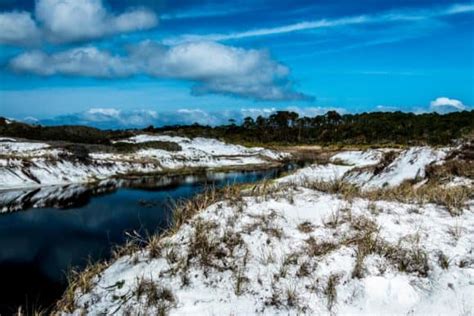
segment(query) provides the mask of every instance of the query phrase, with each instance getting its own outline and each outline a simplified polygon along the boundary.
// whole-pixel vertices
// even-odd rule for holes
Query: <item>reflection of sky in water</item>
[[[0,314],[4,314],[13,306],[25,303],[27,292],[30,299],[41,294],[41,298],[37,298],[42,304],[51,302],[59,296],[64,286],[64,273],[72,266],[83,266],[89,258],[95,260],[108,257],[112,245],[123,243],[125,239],[124,232],[134,230],[150,233],[166,227],[169,217],[169,209],[170,201],[191,197],[202,189],[205,184],[202,178],[193,178],[194,182],[188,177],[183,177],[181,183],[159,188],[120,188],[109,194],[92,197],[86,205],[80,207],[67,209],[47,208],[25,210],[0,215],[0,278],[2,282],[0,293]],[[212,180],[212,184],[218,187],[227,184],[256,181],[266,177],[275,177],[279,172],[272,170],[266,171],[223,174],[207,177]],[[149,201],[153,203],[140,203],[140,201]]]

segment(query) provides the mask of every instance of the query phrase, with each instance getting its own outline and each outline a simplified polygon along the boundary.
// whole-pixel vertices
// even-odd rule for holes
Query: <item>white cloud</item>
[[[147,29],[154,27],[158,24],[158,18],[155,13],[144,8],[134,8],[120,14],[114,14],[106,9],[101,0],[37,0],[35,7],[35,17],[36,21],[32,19],[30,14],[25,12],[18,13],[14,12],[0,13],[0,43],[16,45],[29,45],[33,41],[37,41],[41,38],[45,38],[52,42],[70,42],[98,38],[109,35]]]
[[[150,41],[146,41],[130,47],[127,56],[113,55],[106,51],[102,51],[94,47],[77,48],[48,55],[38,51],[27,52],[16,57],[10,63],[10,67],[17,71],[46,76],[59,74],[108,78],[124,77],[142,74],[160,78],[168,78],[186,80],[194,82],[192,92],[197,95],[206,94],[227,94],[260,100],[290,100],[307,99],[308,97],[295,91],[289,78],[290,71],[287,67],[273,60],[266,51],[238,48],[210,42],[186,43],[174,46],[165,46]]]
[[[267,117],[268,116],[276,112],[277,111],[276,108],[272,107],[273,108],[244,108],[240,110],[243,117],[250,117],[255,118],[259,116]]]
[[[227,40],[261,36],[273,35],[320,28],[325,28],[343,25],[358,24],[366,22],[366,16],[357,16],[359,17],[354,17],[331,20],[324,19],[315,21],[305,21],[287,25],[270,28],[255,29],[247,31],[222,34],[214,34],[198,35],[188,34],[177,37],[179,38],[165,39],[164,43],[173,44],[185,42],[200,41],[206,40],[207,41],[222,41]]]
[[[227,123],[229,118],[235,118],[240,119],[236,111],[208,112],[198,109],[180,109],[176,111],[158,113],[153,110],[144,109],[131,111],[125,111],[114,108],[92,108],[83,112],[59,116],[50,119],[39,121],[39,123],[47,125],[70,124],[76,124],[92,126],[102,128],[142,128],[151,125],[157,126],[172,125],[176,124],[183,125],[197,123],[204,125],[217,125]]]
[[[66,75],[85,76],[109,78],[116,77],[124,77],[136,73],[135,65],[130,65],[118,56],[114,56],[107,52],[101,51],[94,47],[85,47],[81,48],[76,48],[54,54],[48,55],[40,51],[33,51],[24,53],[16,57],[9,64],[15,71],[33,73],[39,75],[46,76],[60,74]]]
[[[326,114],[329,111],[336,111],[340,114],[343,114],[347,112],[344,108],[334,107],[304,107],[290,106],[286,108],[286,110],[295,112],[302,116],[312,117]]]
[[[117,109],[113,108],[92,108],[87,111],[83,113],[84,118],[94,122],[100,122],[118,119],[120,119],[120,117],[121,111]]]
[[[11,12],[9,13],[0,13],[0,44],[17,45],[30,45],[34,44],[38,42],[40,38],[40,32],[35,23],[28,12]]]
[[[385,112],[393,112],[400,111],[400,109],[394,106],[381,105],[377,105],[376,107],[376,111]]]
[[[92,108],[88,110],[80,113],[60,116],[45,123],[62,124],[62,123],[69,124],[79,124],[107,128],[130,127],[144,127],[156,123],[159,119],[158,115],[155,111],[142,109],[133,111],[124,111],[114,108]]]
[[[467,109],[467,106],[463,104],[460,100],[448,98],[446,97],[439,97],[432,101],[431,101],[430,105],[432,110],[444,112],[452,110],[457,110],[462,111]]]
[[[210,41],[219,41],[232,40],[253,37],[282,34],[300,31],[356,25],[390,22],[398,22],[417,21],[457,14],[474,12],[474,5],[459,4],[455,4],[446,7],[427,10],[395,11],[383,14],[369,15],[352,16],[333,19],[326,19],[303,21],[291,24],[267,28],[256,29],[238,32],[227,33],[207,34],[202,35],[194,34],[187,34],[173,38],[165,39],[164,43],[169,44],[175,44],[179,43],[205,40]]]
[[[131,55],[133,59],[144,63],[143,71],[147,71],[152,75],[159,77],[166,77],[192,80],[196,82],[192,92],[198,95],[212,93],[229,94],[263,100],[304,99],[305,96],[294,91],[289,80],[289,68],[273,60],[266,51],[259,50],[238,48],[210,42],[185,43],[169,47],[149,42],[144,42],[132,50]]]
[[[154,13],[145,9],[134,9],[118,15],[114,15],[106,10],[101,0],[39,0],[36,5],[35,11],[37,20],[42,24],[47,35],[54,41],[74,41],[101,37],[105,35],[141,30],[153,27],[157,25],[158,19]]]

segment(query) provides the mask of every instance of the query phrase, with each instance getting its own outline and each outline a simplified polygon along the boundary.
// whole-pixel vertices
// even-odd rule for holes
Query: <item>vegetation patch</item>
[[[181,151],[182,147],[178,144],[174,142],[162,141],[150,141],[146,142],[137,143],[123,142],[116,142],[112,144],[113,149],[120,153],[132,153],[144,149],[159,149],[172,152]]]

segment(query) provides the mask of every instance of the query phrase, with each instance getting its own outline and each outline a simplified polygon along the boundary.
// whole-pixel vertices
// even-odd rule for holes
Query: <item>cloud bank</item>
[[[430,110],[443,113],[455,111],[460,111],[467,110],[468,106],[464,105],[460,100],[448,98],[449,97],[439,97],[430,102]]]
[[[151,125],[158,127],[168,125],[188,125],[196,123],[213,126],[225,124],[229,124],[229,119],[234,119],[238,123],[242,122],[244,118],[249,116],[255,119],[258,116],[262,116],[267,117],[278,110],[275,108],[243,108],[238,110],[208,111],[192,108],[182,108],[175,111],[163,112],[159,112],[147,109],[143,109],[132,111],[125,111],[115,108],[92,108],[83,112],[58,116],[51,119],[33,120],[30,118],[26,121],[30,123],[46,125],[86,125],[105,129],[124,128],[143,128]],[[282,110],[287,110],[296,112],[303,116],[312,116],[324,114],[328,111],[333,110],[337,110],[341,113],[346,112],[342,109],[318,107],[307,107],[303,108],[293,107],[287,107]]]
[[[166,46],[148,40],[137,44],[129,46],[126,56],[114,55],[108,52],[91,46],[72,49],[56,53],[49,54],[39,51],[32,51],[21,54],[12,60],[9,65],[14,71],[44,76],[59,75],[82,76],[104,78],[116,78],[143,75],[159,78],[179,79],[193,82],[192,93],[196,95],[213,94],[231,95],[259,100],[297,100],[310,99],[309,97],[294,90],[293,85],[289,78],[290,72],[288,68],[272,59],[266,51],[240,48],[209,42],[185,43],[173,46]]]
[[[190,125],[195,123],[213,126],[228,124],[230,119],[235,120],[239,125],[247,117],[251,117],[255,119],[259,116],[267,117],[280,110],[296,112],[301,117],[312,117],[325,114],[329,111],[336,111],[341,114],[345,114],[349,112],[344,108],[338,107],[306,107],[289,106],[282,108],[269,107],[263,108],[243,108],[236,110],[208,111],[196,108],[181,108],[174,111],[159,112],[151,109],[123,110],[113,107],[101,107],[91,108],[82,112],[61,115],[48,119],[37,119],[33,117],[27,117],[19,120],[30,124],[53,125],[83,125],[106,129],[140,128],[144,128],[151,125],[158,127],[173,125]],[[469,110],[470,107],[463,105],[465,108],[458,106],[461,101],[442,97],[432,101],[441,105],[435,105],[436,112],[444,113],[464,110]],[[417,114],[433,112],[427,108],[414,108],[409,111],[394,107],[378,106],[374,109],[384,112],[392,112],[397,111],[417,113]],[[456,104],[449,109],[444,109],[446,102]]]
[[[123,13],[117,14],[108,11],[104,6],[101,0],[37,0],[35,8],[35,20],[29,12],[0,12],[0,44],[5,44],[19,46],[29,46],[44,40],[56,43],[72,42],[100,38],[108,35],[143,30],[155,27],[158,23],[158,18],[154,12],[144,8],[132,8]]]

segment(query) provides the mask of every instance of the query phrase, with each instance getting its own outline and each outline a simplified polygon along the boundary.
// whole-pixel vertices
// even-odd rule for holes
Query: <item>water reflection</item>
[[[108,258],[114,245],[121,244],[126,240],[124,232],[135,230],[143,234],[156,232],[165,229],[169,222],[171,200],[186,199],[203,190],[206,185],[221,187],[227,184],[259,181],[264,178],[273,178],[294,166],[251,172],[215,173],[192,176],[158,177],[145,177],[134,179],[107,180],[94,186],[75,185],[4,191],[0,193],[0,207],[4,212],[0,217],[0,278],[2,282],[0,289],[0,314],[11,314],[18,305],[47,306],[59,298],[65,286],[65,272],[72,266],[84,266],[88,260],[96,260]]]

